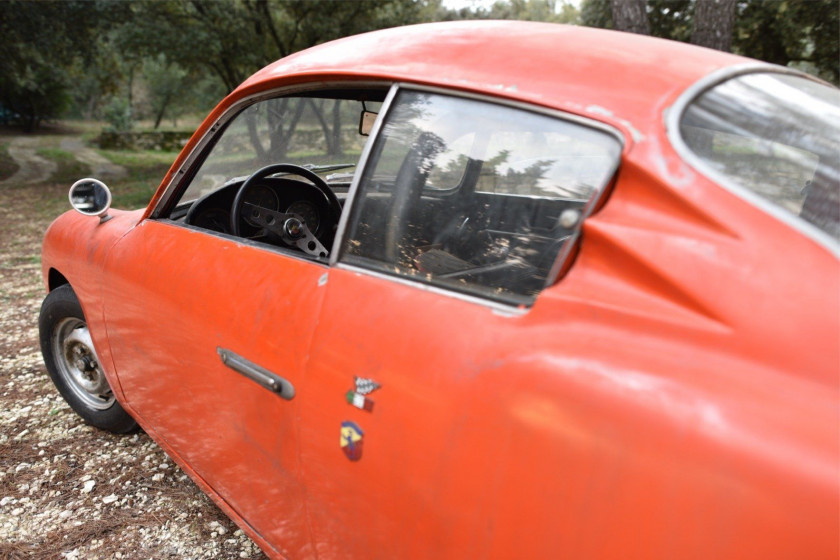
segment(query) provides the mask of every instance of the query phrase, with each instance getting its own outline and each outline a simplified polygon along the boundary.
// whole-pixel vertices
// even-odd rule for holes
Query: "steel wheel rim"
[[[105,410],[113,405],[115,398],[102,369],[95,351],[90,334],[85,322],[76,318],[65,318],[53,329],[52,342],[52,349],[59,374],[73,393],[88,406],[97,410]]]

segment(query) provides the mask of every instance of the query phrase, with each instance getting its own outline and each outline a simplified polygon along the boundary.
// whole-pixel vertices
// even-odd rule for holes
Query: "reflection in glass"
[[[604,188],[616,167],[621,145],[608,134],[579,124],[490,103],[435,94],[401,91],[393,103],[360,184],[343,250],[345,261],[509,303],[529,305],[545,283],[562,245],[576,233],[579,223],[569,228],[562,225],[560,215],[570,209],[585,213],[588,204]]]
[[[817,227],[840,241],[840,90],[808,79],[790,75],[755,73],[740,76],[717,85],[694,100],[683,115],[680,124],[680,132],[688,147],[708,165],[734,182]]]
[[[110,205],[111,201],[110,193],[105,185],[96,180],[84,179],[76,182],[71,188],[69,194],[71,205],[78,211],[84,214],[94,216],[102,214],[106,212]]]

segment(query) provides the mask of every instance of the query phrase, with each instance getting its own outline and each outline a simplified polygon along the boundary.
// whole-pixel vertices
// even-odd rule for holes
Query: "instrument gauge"
[[[275,211],[279,211],[279,200],[276,193],[269,187],[262,185],[255,185],[249,187],[243,198],[243,204],[248,203],[268,210]],[[259,224],[255,223],[248,217],[247,212],[243,212],[242,216],[247,223],[255,227],[259,227]]]
[[[287,214],[294,214],[300,217],[310,231],[314,234],[318,230],[320,223],[320,215],[316,206],[311,202],[304,200],[300,200],[291,204],[286,211]]]

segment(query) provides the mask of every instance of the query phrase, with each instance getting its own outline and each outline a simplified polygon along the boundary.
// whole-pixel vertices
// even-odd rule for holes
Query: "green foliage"
[[[129,151],[131,152],[99,150],[99,153],[114,163],[125,167],[129,173],[127,177],[109,184],[113,197],[113,207],[123,209],[136,209],[146,206],[177,155],[177,152],[143,151]]]
[[[581,6],[581,24],[588,27],[593,27],[605,29],[614,29],[611,8],[611,0],[584,0]]]
[[[121,132],[131,130],[133,126],[132,111],[128,101],[124,98],[114,96],[105,108],[103,116],[109,124],[108,131]]]
[[[78,0],[67,0],[60,2],[32,2],[17,0],[0,1],[0,84],[0,104],[8,111],[14,113],[27,130],[34,130],[43,120],[58,117],[70,104],[69,87],[77,70],[84,67],[92,60],[97,44],[97,34],[102,23],[110,17],[111,12],[120,10],[119,4],[100,0],[85,2]]]
[[[376,29],[437,20],[472,19],[518,19],[612,27],[611,0],[584,0],[579,9],[567,0],[499,0],[488,8],[447,10],[440,0],[128,0],[66,0],[58,1],[2,0],[0,10],[0,121],[16,120],[32,131],[43,121],[69,114],[86,118],[105,117],[114,129],[128,129],[132,119],[151,118],[157,128],[166,117],[173,121],[184,113],[205,112],[255,71],[274,60],[328,40]],[[744,55],[817,73],[836,84],[840,79],[840,5],[837,0],[741,0],[737,3],[733,50]],[[687,42],[691,34],[695,0],[647,0],[647,14],[653,35]]]
[[[836,0],[742,0],[737,3],[733,35],[733,52],[780,65],[793,66],[818,75],[836,84],[840,83],[840,3]],[[690,40],[693,22],[694,0],[647,0],[647,11],[652,35],[682,41]],[[583,25],[612,29],[611,0],[584,0],[581,9],[581,21]]]
[[[652,35],[664,38],[685,42],[689,42],[692,32],[693,0],[648,0],[647,5],[648,16]]]
[[[498,0],[488,8],[447,10],[439,6],[433,20],[444,21],[475,19],[539,21],[556,23],[575,24],[580,23],[580,12],[574,5],[564,0]]]
[[[185,109],[184,104],[180,103],[189,92],[189,88],[187,80],[188,72],[178,65],[167,60],[166,55],[161,53],[157,56],[146,60],[143,65],[143,74],[148,89],[149,99],[155,121],[153,128],[157,129],[166,112],[173,117]]]
[[[739,3],[733,47],[737,53],[778,64],[798,66],[807,71],[811,71],[836,84],[840,84],[840,4],[835,0],[767,0],[762,2],[752,1]]]
[[[117,32],[116,41],[122,51],[136,53],[144,57],[156,57],[162,54],[170,61],[190,70],[201,68],[216,75],[229,92],[248,76],[268,63],[302,49],[333,39],[366,31],[421,21],[426,8],[424,3],[417,1],[385,0],[366,0],[350,2],[335,2],[328,0],[283,0],[272,2],[256,0],[231,0],[220,2],[206,2],[199,0],[134,1],[131,5],[132,17]]]

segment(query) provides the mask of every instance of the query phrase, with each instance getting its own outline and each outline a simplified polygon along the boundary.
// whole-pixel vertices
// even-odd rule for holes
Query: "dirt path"
[[[92,171],[92,176],[104,181],[117,179],[121,179],[127,175],[127,171],[124,167],[114,164],[100,154],[84,145],[81,139],[72,137],[62,139],[60,143],[60,148],[73,154],[77,160],[88,165]]]
[[[256,546],[209,500],[148,436],[141,432],[121,437],[86,426],[61,398],[48,378],[40,353],[37,319],[44,292],[40,268],[40,246],[43,233],[53,217],[68,209],[66,185],[43,182],[53,169],[37,155],[38,141],[12,140],[19,154],[35,154],[35,163],[29,161],[19,174],[0,185],[0,560],[105,559],[265,559]],[[43,141],[75,153],[85,153],[73,143],[65,143],[54,136]],[[89,167],[96,171],[96,160],[92,159]]]
[[[37,151],[42,148],[51,148],[55,146],[57,141],[61,150],[71,153],[76,159],[89,167],[93,176],[102,180],[117,180],[127,176],[127,170],[123,167],[113,163],[92,149],[86,146],[79,137],[64,137],[59,140],[54,136],[42,135],[40,136],[19,136],[12,139],[8,147],[9,155],[19,167],[18,171],[4,181],[0,181],[0,187],[11,185],[31,185],[43,183],[47,183],[58,168],[56,163],[38,154]]]
[[[57,169],[57,164],[38,155],[36,151],[43,143],[42,137],[34,136],[17,137],[12,140],[8,148],[8,153],[19,167],[16,173],[4,181],[0,181],[0,186],[13,184],[17,185],[26,184],[43,183],[47,181]]]

